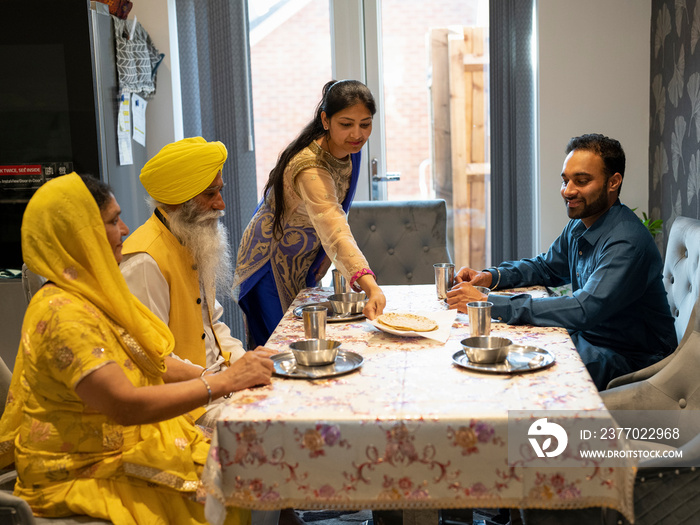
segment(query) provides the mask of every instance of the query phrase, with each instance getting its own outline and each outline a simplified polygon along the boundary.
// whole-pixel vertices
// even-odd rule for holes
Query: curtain
[[[176,9],[180,63],[184,136],[202,136],[208,140],[220,140],[228,148],[228,159],[222,171],[225,186],[222,193],[226,206],[226,213],[223,220],[229,231],[232,252],[234,259],[244,230],[252,216],[257,199],[255,158],[253,148],[253,132],[249,62],[248,23],[246,0],[176,0]],[[233,300],[221,293],[219,299],[224,307],[224,322],[231,328],[233,336],[246,341],[243,316]]]
[[[537,145],[536,122],[536,94],[535,73],[532,60],[532,45],[534,32],[533,15],[534,0],[491,0],[489,4],[490,48],[490,99],[492,124],[491,143],[492,158],[491,163],[491,221],[491,260],[495,265],[505,260],[513,260],[536,255],[535,221],[536,217],[536,149]]]

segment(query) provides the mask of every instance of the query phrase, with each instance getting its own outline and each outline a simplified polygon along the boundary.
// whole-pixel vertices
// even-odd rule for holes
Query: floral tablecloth
[[[216,429],[203,478],[212,505],[237,506],[260,510],[288,508],[314,509],[461,508],[573,508],[589,506],[613,507],[633,520],[632,501],[635,467],[607,468],[589,460],[574,468],[527,468],[527,458],[515,464],[508,462],[508,411],[533,410],[558,410],[602,413],[606,410],[565,329],[492,324],[492,335],[509,337],[515,343],[547,349],[557,359],[550,368],[522,374],[488,374],[475,372],[453,364],[451,356],[461,348],[460,341],[469,335],[468,315],[458,313],[446,344],[420,337],[399,337],[381,331],[365,321],[327,324],[327,338],[341,341],[341,349],[357,352],[365,359],[361,367],[349,374],[315,381],[275,377],[269,386],[239,392],[229,400]],[[388,311],[426,312],[448,308],[437,299],[434,286],[384,286]],[[303,338],[303,322],[293,315],[293,309],[301,304],[324,301],[331,292],[326,288],[302,290],[265,346],[286,352],[290,343]]]

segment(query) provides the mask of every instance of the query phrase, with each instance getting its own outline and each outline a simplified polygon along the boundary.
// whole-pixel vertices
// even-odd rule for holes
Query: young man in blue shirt
[[[447,295],[448,306],[466,312],[466,302],[487,299],[472,286],[486,286],[493,290],[533,285],[556,286],[572,284],[572,296],[533,298],[525,294],[510,297],[490,294],[488,300],[493,303],[492,317],[510,324],[528,324],[540,326],[560,326],[568,329],[576,348],[599,390],[603,390],[613,378],[651,365],[673,351],[677,345],[675,329],[662,280],[663,261],[651,235],[632,210],[620,203],[619,196],[625,169],[625,155],[619,141],[597,134],[590,134],[572,138],[568,143],[561,176],[561,192],[570,221],[548,251],[534,258],[501,263],[498,267],[478,271],[465,267],[458,272],[456,284]]]

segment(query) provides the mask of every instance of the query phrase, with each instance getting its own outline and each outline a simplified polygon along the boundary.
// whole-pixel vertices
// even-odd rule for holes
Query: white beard
[[[233,275],[231,251],[227,229],[219,220],[224,215],[224,211],[210,211],[202,212],[194,201],[187,201],[178,208],[168,211],[171,231],[190,252],[199,274],[200,281],[206,294],[215,294],[217,290],[228,297],[232,292]],[[214,297],[206,297],[209,304],[214,305]]]

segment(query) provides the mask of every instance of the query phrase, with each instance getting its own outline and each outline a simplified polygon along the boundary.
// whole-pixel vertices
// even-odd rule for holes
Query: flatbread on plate
[[[429,332],[438,329],[438,323],[427,317],[410,313],[391,312],[382,314],[377,317],[377,321],[382,324],[396,330],[400,330],[420,332]]]

